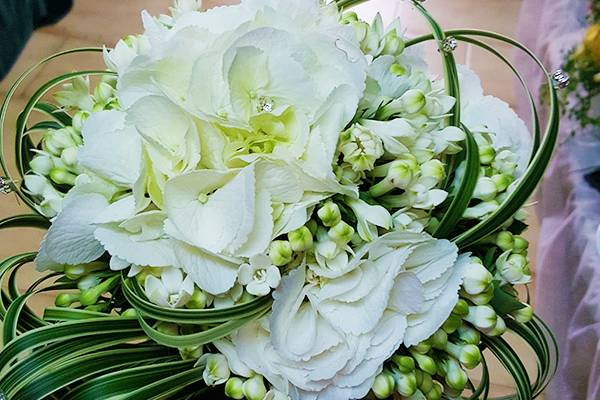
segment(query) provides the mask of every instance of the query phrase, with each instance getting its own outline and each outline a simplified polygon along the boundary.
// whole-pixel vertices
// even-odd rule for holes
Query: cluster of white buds
[[[478,180],[473,195],[474,202],[471,205],[464,213],[463,217],[467,219],[483,219],[495,212],[507,196],[514,181],[517,167],[518,156],[514,153],[508,150],[503,150],[497,153],[492,144],[491,138],[486,133],[474,133],[474,138],[477,143],[479,152],[479,158],[481,166]],[[464,173],[465,166],[463,162],[457,171],[456,176],[461,179]]]
[[[359,124],[355,124],[354,126],[342,133],[340,139],[339,150],[343,157],[343,162],[349,164],[355,173],[360,173],[365,171],[369,171],[373,169],[376,161],[384,154],[383,144],[380,138],[370,131]]]
[[[238,400],[246,399],[249,400],[289,400],[290,397],[274,389],[268,390],[263,377],[259,375],[255,375],[249,378],[232,377],[227,380],[225,384],[225,395],[230,398]]]
[[[25,176],[25,187],[28,193],[39,198],[38,208],[42,214],[52,217],[61,211],[64,196],[70,187],[74,186],[77,178],[82,172],[78,164],[77,157],[79,147],[83,144],[82,129],[84,123],[91,113],[113,108],[117,106],[115,87],[116,82],[114,78],[103,78],[90,94],[90,83],[88,78],[76,77],[53,96],[57,102],[68,112],[72,113],[71,125],[53,129],[49,129],[43,134],[40,144],[41,149],[32,149],[36,153],[29,164],[31,172]]]
[[[366,54],[376,57],[383,55],[399,56],[404,51],[405,45],[404,41],[400,34],[401,31],[398,23],[396,23],[385,29],[381,15],[377,14],[372,24],[369,24],[359,19],[358,15],[353,12],[347,12],[342,17],[342,23],[347,24],[353,27],[361,46],[361,50]]]

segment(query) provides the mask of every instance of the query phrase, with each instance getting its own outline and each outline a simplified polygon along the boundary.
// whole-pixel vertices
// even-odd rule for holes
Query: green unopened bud
[[[308,250],[312,248],[314,243],[313,240],[313,235],[309,229],[305,226],[288,233],[288,239],[290,243],[292,250],[298,252],[303,252]]]
[[[100,302],[100,303],[89,305],[84,308],[84,310],[88,311],[97,312],[107,312],[109,309],[109,303],[107,302]]]
[[[436,349],[443,349],[445,348],[448,341],[448,334],[442,329],[438,329],[431,337],[429,340],[432,344],[432,347]],[[467,307],[466,305],[468,313],[468,304]]]
[[[524,304],[523,303],[524,307],[514,311],[509,314],[518,322],[523,324],[528,322],[532,320],[533,316],[533,308],[528,304]]]
[[[425,393],[426,400],[441,400],[442,398],[443,389],[442,385],[437,382],[434,382],[431,390],[427,393]]]
[[[426,340],[419,343],[411,347],[411,350],[415,351],[421,354],[426,354],[430,351],[432,347],[430,342]]]
[[[409,397],[415,394],[417,387],[416,376],[414,372],[405,373],[397,371],[397,372],[394,376],[396,391],[402,396]]]
[[[243,388],[244,382],[243,380],[237,377],[232,377],[226,382],[224,391],[226,396],[233,399],[239,400],[244,398]]]
[[[373,392],[378,399],[386,399],[391,396],[394,392],[396,387],[394,376],[388,371],[384,370],[381,374],[377,375],[373,384],[372,389]]]
[[[358,15],[355,13],[357,12],[349,11],[343,14],[340,21],[343,24],[348,24],[350,23],[359,21]]]
[[[481,352],[478,346],[470,344],[457,344],[450,342],[448,342],[445,350],[451,355],[455,358],[458,359],[463,366],[468,369],[472,369],[478,366],[481,362],[482,357]]]
[[[390,68],[390,72],[395,75],[398,76],[402,76],[406,74],[408,72],[406,68],[398,64],[392,64]]]
[[[314,220],[312,219],[308,221],[305,226],[307,227],[313,236],[316,235],[318,228],[318,223]]]
[[[468,377],[466,373],[462,368],[457,360],[453,358],[449,357],[444,360],[442,364],[445,372],[445,382],[449,387],[458,391],[461,391],[465,388],[468,381]]]
[[[396,56],[402,53],[405,45],[403,40],[398,36],[395,30],[391,30],[384,38],[385,42],[382,52],[382,54],[387,55],[391,55]]]
[[[426,103],[426,99],[424,94],[422,91],[415,89],[410,89],[399,99],[403,111],[408,114],[412,114],[416,113],[420,111],[425,107]]]
[[[504,251],[508,251],[513,249],[514,247],[514,237],[512,233],[508,231],[502,231],[497,234],[496,241],[496,245],[501,249]]]
[[[492,283],[493,277],[491,273],[482,264],[478,263],[470,263],[466,270],[464,279],[463,280],[463,288],[468,294],[472,295],[476,295],[481,293],[488,289]],[[468,312],[468,308],[466,311]]]
[[[400,355],[395,354],[397,355],[392,356],[391,360],[398,369],[400,371],[406,373],[413,371],[415,368],[415,362],[413,357]]]
[[[495,155],[496,154],[494,149],[491,145],[487,144],[486,145],[480,146],[479,149],[479,155],[480,163],[484,165],[488,165],[492,163],[494,161]]]
[[[469,313],[465,319],[465,320],[473,325],[477,328],[481,330],[488,330],[494,328],[496,325],[498,317],[495,311],[492,307],[485,305],[480,306],[473,306],[469,307]]]
[[[256,375],[246,381],[243,385],[243,392],[245,396],[248,400],[263,400],[266,395],[267,391],[262,376]]]
[[[62,184],[67,185],[74,186],[77,176],[61,168],[54,167],[50,171],[49,176],[51,180],[58,184]]]
[[[216,386],[225,383],[229,379],[231,374],[227,360],[225,356],[221,354],[205,354],[200,357],[199,362],[206,362],[203,374],[204,383],[208,386]]]
[[[494,337],[503,335],[506,332],[507,328],[506,324],[503,318],[502,318],[498,316],[497,318],[496,325],[490,330],[488,330],[484,332],[486,335]]]
[[[195,287],[192,295],[190,299],[186,302],[185,307],[191,309],[202,309],[206,308],[209,304],[211,299],[209,295],[205,292],[197,287]]]
[[[322,222],[325,227],[331,227],[337,224],[341,221],[341,213],[338,205],[330,201],[322,206],[318,211],[317,214],[319,218]]]
[[[94,91],[94,99],[96,103],[106,104],[114,95],[114,88],[106,82],[100,82],[96,87]]]
[[[505,174],[496,174],[491,177],[492,181],[495,183],[498,193],[503,192],[510,186],[514,179],[512,176]]]
[[[420,390],[424,393],[428,393],[433,387],[433,381],[432,376],[420,370],[416,370],[415,372],[417,379],[417,385],[419,389]]]
[[[133,308],[129,308],[129,309],[124,310],[121,314],[122,317],[131,318],[137,317],[138,316],[138,312]]]
[[[339,244],[344,245],[348,243],[352,238],[354,234],[354,229],[350,225],[343,221],[340,221],[339,223],[332,227],[328,232],[329,237],[335,242]]]
[[[75,166],[77,162],[77,158],[78,150],[76,147],[71,147],[63,150],[61,154],[61,159],[65,164],[66,165],[70,167]]]
[[[514,246],[512,251],[515,253],[521,254],[528,250],[529,246],[529,242],[524,238],[521,236],[514,236]]]
[[[493,200],[491,201],[482,202],[472,207],[467,208],[462,216],[467,219],[482,219],[496,211],[500,205],[497,201]]]
[[[71,127],[67,127],[59,129],[47,131],[42,140],[43,148],[47,151],[56,156],[60,156],[63,149],[72,147],[76,147],[81,144],[81,139],[77,131]]]
[[[475,329],[465,324],[458,328],[457,333],[459,340],[463,343],[467,344],[478,345],[481,341],[480,333]]]
[[[119,282],[121,278],[120,275],[117,274],[105,280],[105,281],[94,287],[86,290],[81,291],[80,298],[80,303],[85,306],[90,305],[96,304],[101,295],[107,292],[116,286]]]
[[[93,272],[107,269],[106,263],[102,262],[90,262],[92,263],[73,265],[68,265],[64,267],[64,273],[66,277],[72,280],[77,280]]]
[[[279,266],[283,266],[289,263],[292,259],[293,252],[290,243],[287,241],[278,240],[272,242],[269,252],[269,256],[274,265]]]
[[[464,300],[463,299],[459,299],[456,304],[452,311],[452,313],[458,315],[462,317],[468,315],[468,307],[469,307],[468,303]]]
[[[79,294],[60,293],[55,299],[55,305],[58,307],[70,307],[71,305],[79,300]]]
[[[40,175],[47,176],[50,172],[54,166],[54,162],[50,156],[43,154],[39,154],[34,157],[30,162],[30,168],[35,172]]]
[[[203,354],[203,348],[200,344],[200,346],[191,346],[183,347],[178,349],[179,351],[180,357],[184,360],[192,360],[199,359]]]
[[[406,158],[408,159],[397,160],[389,164],[389,168],[386,177],[378,183],[372,186],[369,191],[369,194],[374,197],[379,197],[384,195],[397,188],[400,189],[407,189],[413,181],[418,170],[419,166],[414,158]]]
[[[418,352],[409,350],[411,354],[417,363],[418,367],[425,372],[431,375],[435,375],[437,370],[437,365],[434,359],[427,355],[418,353]]]
[[[476,186],[473,193],[473,198],[478,199],[484,201],[490,201],[494,199],[497,195],[497,189],[495,184],[491,178],[485,177],[480,177],[477,182]]]
[[[450,334],[454,332],[458,329],[462,323],[462,317],[459,315],[455,314],[451,314],[442,326],[442,328],[446,333]]]

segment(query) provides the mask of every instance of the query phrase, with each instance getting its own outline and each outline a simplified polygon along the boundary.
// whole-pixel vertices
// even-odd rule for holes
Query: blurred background
[[[75,0],[72,8],[65,17],[56,24],[44,27],[34,32],[13,67],[0,84],[0,97],[4,98],[11,85],[23,71],[44,57],[63,50],[79,47],[112,46],[122,36],[142,31],[140,12],[144,8],[154,15],[167,12],[171,0],[109,0],[97,1]],[[427,0],[425,5],[443,28],[479,28],[498,32],[515,38],[521,0]],[[465,44],[461,44],[455,52],[458,62],[469,65],[479,74],[487,94],[496,96],[515,106],[517,97],[511,73],[496,59]],[[75,56],[48,65],[36,71],[17,93],[9,113],[7,131],[8,137],[8,149],[11,149],[10,138],[17,115],[33,92],[42,84],[56,75],[79,69],[104,68],[101,57],[93,56],[86,58]],[[379,10],[387,22],[399,15],[409,37],[429,32],[422,18],[412,8],[409,2],[398,0],[373,0],[358,8],[360,16],[370,21]],[[26,251],[37,250],[42,234],[39,230],[0,231],[0,258]],[[15,195],[0,196],[0,218],[26,212],[25,206],[19,203]],[[493,366],[494,390],[497,394],[507,394],[512,386],[512,380],[497,366]],[[531,228],[527,235],[532,245],[530,252],[534,264],[538,231],[534,213],[531,209]],[[204,0],[204,7],[208,8],[219,5],[236,3],[236,0]],[[432,48],[426,48],[427,58],[433,66],[437,66],[437,52]],[[53,298],[49,295],[46,299],[37,296],[34,307],[39,309],[45,304],[52,302]],[[497,48],[508,56],[512,56],[512,49],[501,44]],[[8,37],[0,35],[0,48],[6,45],[1,42]],[[8,158],[13,155],[8,151]]]

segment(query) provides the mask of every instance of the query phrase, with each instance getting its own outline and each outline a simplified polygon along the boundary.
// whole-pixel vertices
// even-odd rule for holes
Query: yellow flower
[[[584,46],[593,62],[600,65],[600,24],[595,24],[590,26],[585,35],[584,40]]]

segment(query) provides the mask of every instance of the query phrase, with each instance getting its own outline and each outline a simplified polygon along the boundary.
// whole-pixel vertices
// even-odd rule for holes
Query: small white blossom
[[[144,287],[146,295],[150,301],[160,306],[174,308],[182,307],[190,298],[194,291],[194,285],[192,279],[187,275],[184,279],[184,274],[180,269],[174,268],[166,268],[161,271],[161,275],[160,279],[150,274],[146,278]]]
[[[257,296],[264,296],[279,285],[281,279],[281,275],[279,269],[271,263],[271,258],[263,254],[259,254],[250,258],[249,263],[245,263],[240,266],[238,273],[238,280],[242,285],[246,286],[246,291],[251,294]]]
[[[221,354],[205,354],[199,358],[199,363],[206,362],[206,366],[203,375],[204,383],[208,386],[216,386],[225,383],[229,378],[231,373],[225,356]]]

